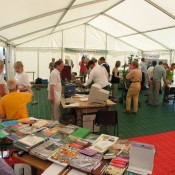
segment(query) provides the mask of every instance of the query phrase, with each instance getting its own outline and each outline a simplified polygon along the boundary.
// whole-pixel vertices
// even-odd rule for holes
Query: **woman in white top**
[[[1,97],[8,93],[7,83],[6,82],[2,77],[2,73],[4,69],[4,64],[2,60],[0,60],[0,97]]]
[[[31,84],[30,86],[29,78],[27,74],[23,69],[23,67],[24,67],[22,62],[21,61],[17,61],[16,63],[15,61],[14,68],[16,73],[14,78],[16,79],[18,83],[19,91],[23,92],[27,91],[28,88],[31,89]]]

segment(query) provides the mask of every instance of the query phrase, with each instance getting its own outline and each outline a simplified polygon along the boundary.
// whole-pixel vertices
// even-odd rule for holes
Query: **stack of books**
[[[46,139],[41,137],[35,136],[37,135],[31,134],[33,135],[28,135],[16,141],[14,144],[15,147],[27,152],[28,152],[33,148],[37,146],[45,141],[46,141]]]
[[[129,156],[128,158],[124,158],[120,157],[120,155],[118,156],[110,161],[109,166],[108,165],[104,172],[106,173],[104,174],[119,175],[123,175],[123,174],[125,171],[127,167],[129,160]]]
[[[120,156],[120,153],[129,152],[131,144],[131,141],[124,139],[118,139],[113,145],[113,146],[109,148],[109,149],[104,155],[104,159],[109,159],[116,158],[119,154]]]

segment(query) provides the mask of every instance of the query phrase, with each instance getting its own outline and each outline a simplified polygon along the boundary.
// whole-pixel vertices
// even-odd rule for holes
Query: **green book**
[[[81,138],[84,138],[90,134],[91,132],[89,129],[85,128],[78,128],[78,129],[74,131],[71,135],[74,136]]]
[[[1,139],[5,138],[8,134],[4,131],[2,131],[4,130],[0,131],[0,137]]]
[[[0,125],[0,129],[3,129],[4,127],[1,123]]]

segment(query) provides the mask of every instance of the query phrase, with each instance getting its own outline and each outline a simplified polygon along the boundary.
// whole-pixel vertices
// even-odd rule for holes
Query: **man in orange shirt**
[[[12,79],[7,82],[7,86],[9,90],[9,94],[8,94],[4,96],[0,99],[0,118],[12,119],[12,120],[16,119],[27,118],[28,116],[27,105],[26,107],[27,103],[31,102],[33,94],[33,93],[30,88],[29,88],[27,92],[19,92],[18,89],[18,85],[16,80],[14,79]]]

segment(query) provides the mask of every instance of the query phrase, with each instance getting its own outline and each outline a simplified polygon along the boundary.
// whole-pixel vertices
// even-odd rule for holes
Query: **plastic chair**
[[[95,125],[106,126],[114,126],[114,134],[115,136],[115,132],[117,128],[117,137],[118,135],[118,115],[117,111],[102,110],[98,110],[96,114],[96,117],[94,123]],[[93,126],[93,133],[94,131],[94,124]]]

